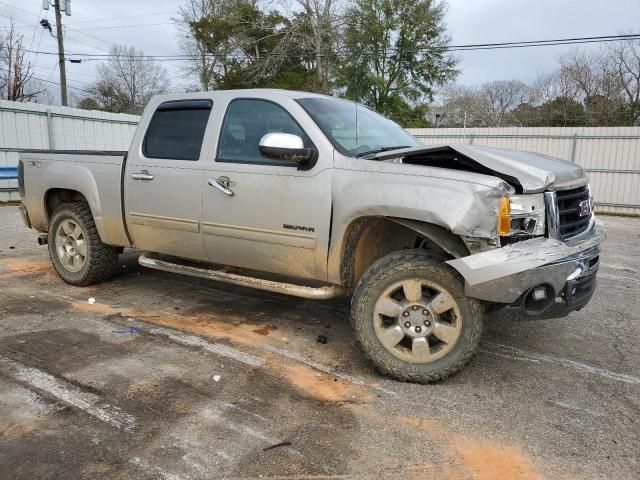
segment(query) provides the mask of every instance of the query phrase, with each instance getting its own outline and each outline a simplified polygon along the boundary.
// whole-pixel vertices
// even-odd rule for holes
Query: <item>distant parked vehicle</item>
[[[54,268],[65,281],[76,286],[108,280],[115,272],[124,246],[139,249],[141,266],[309,298],[352,297],[351,323],[362,350],[380,371],[401,380],[423,382],[438,381],[459,370],[478,349],[484,318],[506,314],[525,319],[562,317],[587,305],[594,291],[604,228],[594,216],[587,176],[579,165],[537,154],[466,145],[425,146],[392,122],[366,108],[347,101],[309,93],[274,90],[239,90],[155,97],[147,107],[128,152],[46,151],[22,154],[19,163],[22,211],[26,224],[40,232],[40,243],[47,243]]]

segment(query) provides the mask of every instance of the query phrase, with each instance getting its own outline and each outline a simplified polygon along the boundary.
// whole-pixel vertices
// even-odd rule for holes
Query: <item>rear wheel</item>
[[[481,336],[483,317],[480,303],[464,295],[463,282],[456,272],[444,263],[444,259],[424,250],[409,250],[391,254],[379,260],[367,271],[358,284],[352,299],[351,321],[356,337],[364,352],[380,372],[400,380],[427,383],[441,380],[458,371],[469,361],[478,348]]]
[[[66,282],[73,285],[84,286],[106,281],[114,275],[117,270],[118,262],[118,249],[101,243],[89,205],[83,203],[65,203],[56,208],[52,216],[49,227],[48,240],[49,253],[53,266],[60,277]]]

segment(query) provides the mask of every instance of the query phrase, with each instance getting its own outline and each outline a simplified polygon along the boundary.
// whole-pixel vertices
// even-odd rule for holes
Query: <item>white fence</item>
[[[597,210],[601,212],[640,215],[640,127],[626,127],[604,128],[579,127],[575,128],[484,128],[462,129],[409,129],[426,144],[467,143],[538,152],[576,162],[586,168],[590,176]],[[31,149],[74,150],[127,150],[140,117],[136,116],[40,105],[0,101],[0,167],[17,167],[18,152]],[[0,180],[0,201],[18,200],[16,180]]]
[[[584,167],[589,174],[597,212],[633,215],[640,215],[640,127],[590,127],[514,128],[472,128],[408,129],[426,144],[439,144],[462,143],[530,151],[544,154],[575,162]]]
[[[89,150],[128,150],[129,144],[139,120],[137,116],[76,109],[72,108],[19,103],[0,100],[0,167],[17,167],[19,151],[33,149],[70,150],[84,149]],[[19,200],[16,180],[0,180],[0,201]]]

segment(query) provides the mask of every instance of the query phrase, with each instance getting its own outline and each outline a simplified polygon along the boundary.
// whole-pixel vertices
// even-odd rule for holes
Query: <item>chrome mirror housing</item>
[[[315,149],[309,148],[305,148],[303,139],[297,135],[286,133],[269,133],[263,136],[259,143],[259,151],[263,156],[279,160],[290,161],[302,165],[310,161],[316,153]]]

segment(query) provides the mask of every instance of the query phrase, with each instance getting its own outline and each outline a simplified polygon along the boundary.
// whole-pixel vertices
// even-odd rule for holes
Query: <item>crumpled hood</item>
[[[503,178],[511,183],[517,182],[525,193],[532,193],[573,187],[585,184],[588,178],[583,168],[577,164],[560,159],[532,152],[462,144],[451,144],[409,148],[387,152],[378,153],[374,158],[380,160],[396,158],[403,158],[408,161],[415,157],[425,158],[419,162],[410,162],[416,164],[429,164],[429,154],[437,155],[445,151],[453,151],[469,160],[475,162],[497,176]],[[447,163],[440,158],[440,162],[437,166],[447,168]],[[458,163],[454,167],[455,162],[452,158],[451,163],[453,169],[462,169]]]

